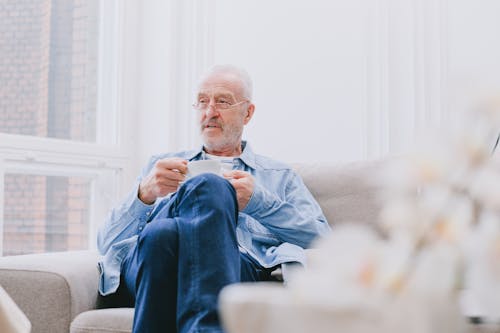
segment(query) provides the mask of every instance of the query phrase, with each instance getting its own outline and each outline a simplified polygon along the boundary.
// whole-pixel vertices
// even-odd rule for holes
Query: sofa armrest
[[[72,251],[66,252],[38,254],[4,257],[0,258],[0,284],[23,311],[32,323],[32,333],[65,333],[69,332],[70,323],[75,316],[82,312],[96,308],[98,297],[98,288],[99,274],[97,266],[98,253],[91,251]]]

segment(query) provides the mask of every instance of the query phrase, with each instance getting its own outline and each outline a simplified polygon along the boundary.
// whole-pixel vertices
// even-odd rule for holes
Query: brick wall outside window
[[[0,132],[90,142],[96,141],[97,53],[97,0],[0,0]],[[88,248],[89,201],[91,184],[89,179],[78,177],[32,175],[13,173],[5,174],[3,255],[81,249]]]

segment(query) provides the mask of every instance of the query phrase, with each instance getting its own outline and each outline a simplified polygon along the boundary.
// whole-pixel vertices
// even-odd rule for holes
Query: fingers
[[[251,177],[251,174],[247,172],[239,170],[231,170],[233,171],[226,172],[223,174],[225,178],[234,179],[239,179],[249,177]]]
[[[178,158],[166,158],[164,159],[159,160],[156,162],[156,166],[158,169],[169,170],[175,170],[181,173],[182,174],[186,174],[187,172],[187,165],[188,161],[184,159]]]
[[[185,180],[187,169],[187,161],[180,158],[165,158],[167,159],[158,160],[148,175],[148,176],[143,179],[139,187],[139,199],[145,203],[149,204],[155,201],[159,197],[164,196],[177,190],[181,181]]]
[[[240,211],[244,209],[247,205],[253,193],[254,184],[254,180],[251,174],[241,171],[233,171],[232,176],[234,177],[230,181],[236,191],[236,194],[238,203],[238,207]]]
[[[167,186],[178,186],[179,182],[184,181],[186,176],[187,170],[187,161],[179,158],[169,158],[167,159],[163,159],[158,161],[155,166],[155,178],[156,182],[160,185]]]
[[[157,181],[160,183],[164,183],[165,181],[170,182],[175,182],[184,181],[186,177],[186,175],[177,170],[165,169],[159,169],[157,173],[156,174]]]

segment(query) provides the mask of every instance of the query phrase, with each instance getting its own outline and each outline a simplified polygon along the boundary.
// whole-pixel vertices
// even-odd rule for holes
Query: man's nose
[[[217,115],[218,115],[218,111],[217,111],[215,102],[213,101],[211,101],[208,105],[205,111],[205,115],[209,118],[211,118]]]

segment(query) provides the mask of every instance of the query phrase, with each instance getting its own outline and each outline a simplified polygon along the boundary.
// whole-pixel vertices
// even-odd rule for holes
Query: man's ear
[[[246,125],[250,120],[253,116],[255,108],[255,106],[254,104],[250,104],[247,109],[246,111],[246,115],[244,119],[244,124]]]

